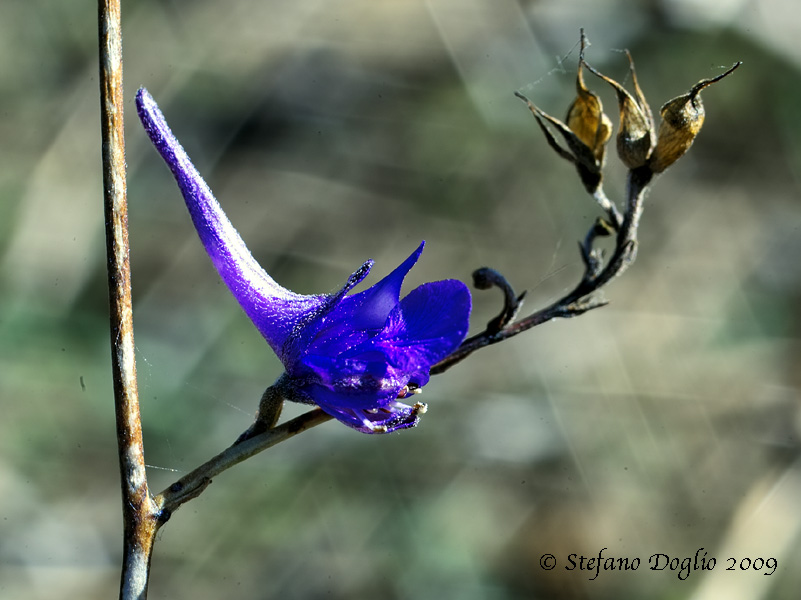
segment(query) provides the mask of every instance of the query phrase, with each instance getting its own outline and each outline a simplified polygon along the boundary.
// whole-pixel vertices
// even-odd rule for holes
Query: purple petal
[[[315,399],[320,388],[335,392],[339,402],[335,403],[329,399],[329,403],[352,408],[368,409],[385,405],[399,396],[401,390],[408,382],[408,374],[388,362],[385,352],[367,347],[366,351],[353,358],[316,355],[305,357],[303,364],[303,376],[296,378],[307,382],[303,388],[303,392]]]
[[[399,430],[414,427],[418,424],[421,414],[426,411],[426,404],[420,403],[410,406],[397,400],[391,402],[384,406],[367,409],[342,407],[340,395],[327,389],[321,389],[315,396],[315,400],[324,411],[345,424],[364,433],[372,434],[381,433],[388,433]]]
[[[305,355],[298,365],[294,375],[298,381],[305,380],[303,392],[330,412],[335,408],[350,414],[392,406],[397,399],[404,396],[403,390],[406,386],[421,387],[428,382],[430,366],[454,350],[462,340],[467,332],[470,307],[470,295],[465,285],[458,281],[448,280],[426,284],[414,290],[392,311],[382,331],[345,352],[334,355],[319,353]]]
[[[282,358],[282,349],[287,338],[308,315],[321,311],[331,304],[332,297],[325,295],[299,295],[281,286],[270,277],[255,260],[182,147],[169,128],[163,115],[149,93],[142,87],[136,95],[137,111],[146,131],[154,145],[171,170],[182,193],[199,236],[216,269],[245,312],[278,355]],[[345,292],[355,285],[367,274],[370,265],[366,265],[348,281]]]
[[[407,340],[405,345],[400,343],[399,347],[414,348],[414,352],[432,364],[437,362],[449,354],[459,345],[466,335],[469,327],[469,317],[471,309],[471,295],[466,285],[459,280],[445,280],[423,284],[416,288],[400,301]]]
[[[397,306],[403,281],[408,273],[418,260],[425,246],[424,240],[413,253],[402,263],[388,275],[367,290],[349,297],[340,309],[342,313],[350,313],[351,326],[356,329],[376,329],[384,327],[390,312]]]
[[[400,303],[399,309],[393,316],[384,331],[370,341],[370,346],[385,353],[389,362],[409,375],[409,380],[420,387],[428,383],[430,366],[434,364],[455,350],[464,338],[469,328],[469,316],[471,308],[471,296],[466,286],[458,280],[445,280],[425,284],[410,292]]]
[[[306,354],[322,354],[333,356],[339,354],[379,333],[385,326],[390,313],[398,306],[400,291],[405,277],[420,257],[425,244],[424,242],[402,263],[388,275],[365,291],[344,298],[334,310],[318,323],[315,329],[305,329],[302,334],[306,341],[305,350]]]

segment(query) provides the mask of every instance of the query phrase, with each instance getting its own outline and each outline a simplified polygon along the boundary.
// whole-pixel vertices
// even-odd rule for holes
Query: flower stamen
[[[422,388],[417,385],[417,384],[410,382],[403,387],[398,393],[397,399],[404,399],[412,395],[418,394],[422,393]]]

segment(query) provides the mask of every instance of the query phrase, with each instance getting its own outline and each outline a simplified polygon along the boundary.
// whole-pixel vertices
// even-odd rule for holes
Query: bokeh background
[[[518,88],[552,114],[562,115],[572,99],[579,27],[590,35],[589,61],[615,78],[628,78],[623,47],[635,55],[640,82],[654,108],[739,59],[745,64],[734,76],[704,92],[708,120],[690,154],[657,180],[645,206],[638,263],[605,291],[611,305],[576,319],[551,323],[481,352],[425,387],[429,411],[417,430],[371,438],[329,422],[220,475],[205,493],[175,514],[156,541],[152,598],[622,599],[796,599],[801,580],[801,488],[799,390],[801,263],[801,79],[801,10],[791,0],[645,0],[637,2],[550,0],[245,0],[211,1],[125,0],[123,5],[130,216],[138,372],[151,488],[158,491],[229,444],[250,423],[262,390],[280,374],[280,365],[220,282],[201,248],[175,185],[135,120],[135,88],[146,85],[258,259],[282,283],[299,292],[333,291],[366,257],[377,259],[371,282],[390,271],[424,238],[429,245],[406,286],[451,276],[468,282],[475,267],[493,265],[528,294],[527,307],[540,308],[572,286],[582,272],[576,244],[599,212],[568,165],[548,149],[530,113],[511,93]],[[0,598],[108,598],[117,595],[121,526],[109,349],[101,187],[95,4],[88,0],[3,2],[0,13]],[[637,572],[567,572],[568,554],[595,556],[605,547],[604,556],[641,558]],[[679,573],[647,570],[651,554],[690,557],[700,548],[718,561],[714,572]],[[473,327],[477,332],[498,308],[499,294],[476,291]],[[607,193],[619,200],[625,175],[613,153],[607,165]],[[741,558],[777,558],[776,572],[739,571]],[[615,117],[614,96],[596,80],[588,80]],[[556,555],[556,570],[539,568],[544,553]]]

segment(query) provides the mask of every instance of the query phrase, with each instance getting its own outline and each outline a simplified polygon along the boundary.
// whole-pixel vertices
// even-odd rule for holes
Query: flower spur
[[[318,405],[323,411],[347,425],[365,433],[385,433],[416,426],[425,407],[423,403],[407,404],[400,401],[417,393],[428,382],[430,367],[456,349],[467,334],[471,300],[467,287],[457,279],[425,283],[400,299],[402,282],[423,251],[424,241],[404,262],[375,285],[359,293],[348,294],[369,272],[374,262],[368,261],[349,277],[343,288],[334,294],[300,295],[281,286],[257,263],[168,126],[155,101],[143,87],[136,95],[137,112],[151,141],[172,172],[183,195],[199,237],[223,281],[281,361],[286,371],[265,394],[261,408],[273,404],[273,415],[248,435],[272,426],[283,399]]]

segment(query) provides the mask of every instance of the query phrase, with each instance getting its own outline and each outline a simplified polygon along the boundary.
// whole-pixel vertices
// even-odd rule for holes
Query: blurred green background
[[[654,108],[739,59],[745,64],[734,76],[704,92],[708,120],[690,154],[657,180],[645,206],[638,263],[605,291],[610,306],[573,320],[549,323],[513,340],[482,351],[425,387],[429,411],[417,430],[371,438],[330,422],[220,475],[204,494],[175,514],[156,541],[151,598],[190,598],[729,599],[796,598],[801,581],[801,487],[799,391],[801,264],[801,75],[801,9],[788,0],[745,1],[395,0],[123,1],[127,148],[137,362],[151,488],[158,491],[232,442],[250,423],[262,391],[280,374],[280,364],[223,287],[197,239],[176,186],[135,120],[135,88],[146,85],[259,261],[283,284],[305,294],[336,289],[366,257],[377,259],[371,282],[389,272],[424,238],[429,245],[406,286],[452,276],[468,282],[474,267],[499,268],[538,309],[570,288],[582,272],[576,243],[599,213],[570,166],[549,150],[528,110],[511,93],[518,88],[549,113],[562,116],[572,98],[579,26],[587,29],[590,62],[621,81],[628,77],[622,47],[632,50],[644,92]],[[121,526],[109,348],[100,166],[96,4],[87,0],[38,2],[0,4],[0,598],[108,598],[117,595]],[[717,568],[679,580],[676,572],[648,570],[648,557],[657,552],[684,559],[700,548],[717,558]],[[637,572],[567,572],[567,555],[596,556],[603,547],[605,556],[641,558]],[[477,332],[498,308],[498,293],[476,292],[473,325]],[[619,200],[625,174],[613,153],[607,165],[607,193]],[[776,574],[739,570],[739,559],[777,558]],[[615,118],[614,96],[595,79],[587,79]],[[542,571],[538,558],[547,552],[557,556],[557,569]]]

